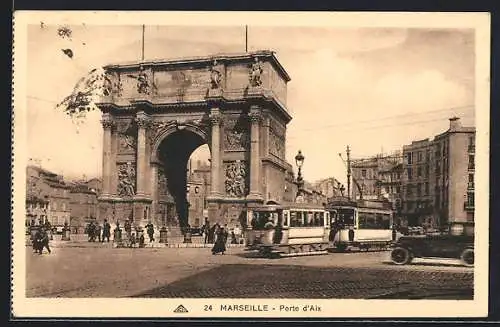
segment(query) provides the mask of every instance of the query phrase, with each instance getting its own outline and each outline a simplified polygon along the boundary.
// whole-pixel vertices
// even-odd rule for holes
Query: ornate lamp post
[[[297,181],[296,181],[298,188],[297,196],[301,195],[302,191],[303,191],[304,181],[302,177],[301,169],[303,165],[305,158],[302,153],[300,149],[295,157],[296,164],[298,168]]]

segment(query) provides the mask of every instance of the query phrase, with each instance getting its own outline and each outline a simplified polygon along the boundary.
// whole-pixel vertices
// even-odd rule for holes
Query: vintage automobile
[[[447,230],[441,233],[436,233],[418,236],[404,236],[399,238],[392,246],[392,250],[390,254],[391,261],[395,264],[402,265],[410,263],[413,258],[451,258],[460,259],[465,266],[474,266],[474,223],[453,223],[449,225]]]

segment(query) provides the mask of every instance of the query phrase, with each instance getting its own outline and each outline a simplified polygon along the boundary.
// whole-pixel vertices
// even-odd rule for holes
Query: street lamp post
[[[297,180],[296,182],[298,187],[297,198],[302,193],[304,182],[302,175],[301,169],[303,165],[305,158],[302,153],[300,149],[295,157],[296,164],[298,168]]]

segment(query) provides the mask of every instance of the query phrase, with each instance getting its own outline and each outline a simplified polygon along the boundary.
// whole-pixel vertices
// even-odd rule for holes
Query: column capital
[[[260,110],[251,110],[248,115],[249,118],[252,123],[256,123],[260,122],[263,118],[263,116]]]
[[[102,115],[101,123],[104,129],[111,129],[115,126],[115,122],[112,117],[109,113],[106,113]]]
[[[221,114],[219,109],[217,108],[212,108],[210,113],[209,116],[210,121],[212,125],[220,125],[222,122],[222,114]]]
[[[148,115],[142,111],[141,111],[136,114],[135,122],[137,123],[137,124],[139,128],[144,128],[146,129],[150,127],[152,121],[149,115]]]

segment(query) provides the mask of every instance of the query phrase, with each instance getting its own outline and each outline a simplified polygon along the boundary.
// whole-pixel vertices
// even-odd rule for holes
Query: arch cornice
[[[162,127],[156,137],[152,140],[151,153],[151,163],[159,163],[159,148],[164,139],[176,132],[182,130],[186,130],[191,132],[197,135],[206,143],[210,146],[209,137],[208,131],[202,126],[197,125],[193,123],[179,123],[175,121],[171,121]]]

